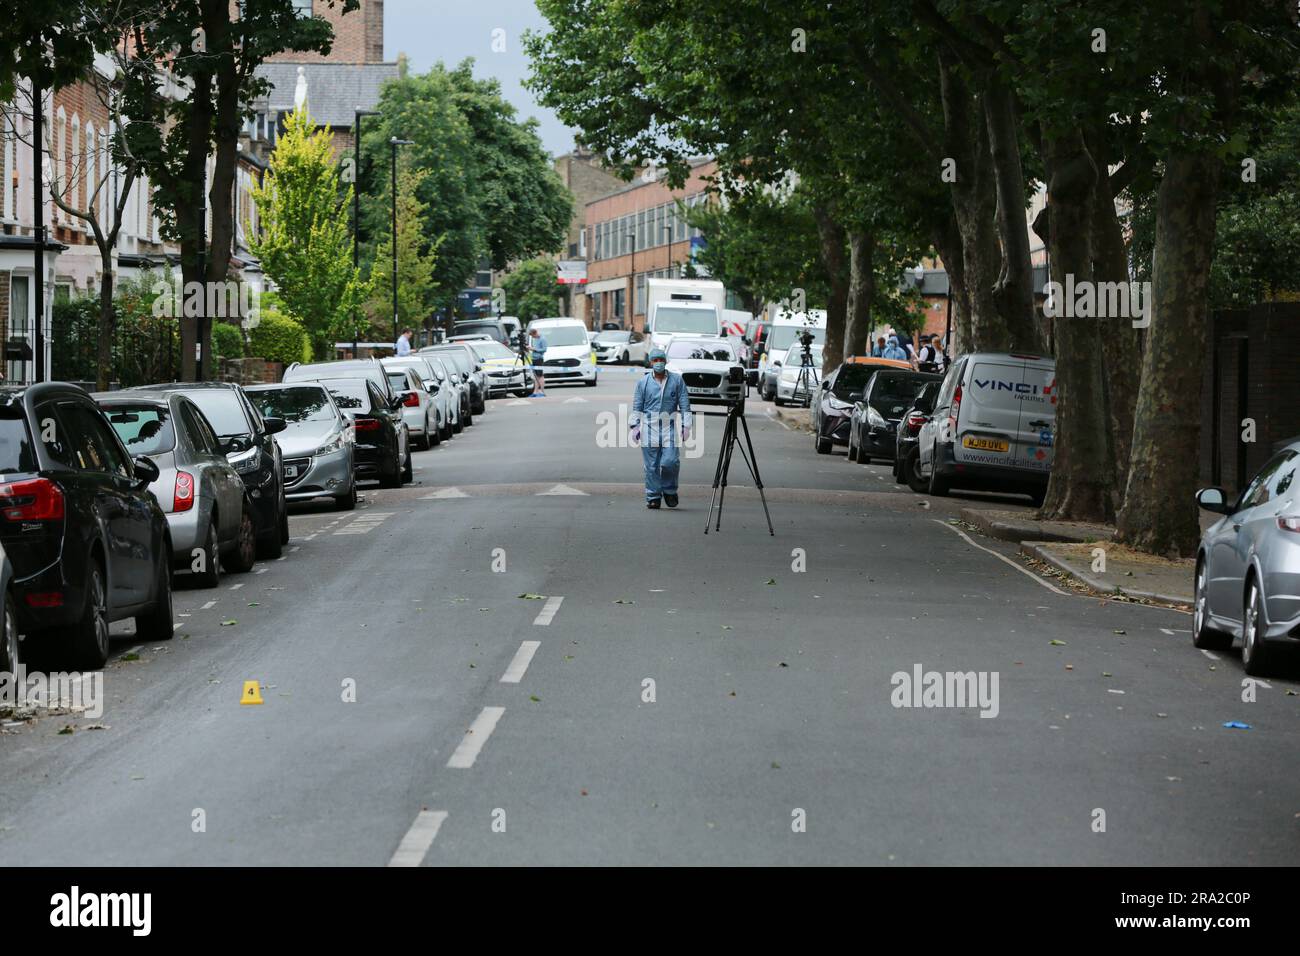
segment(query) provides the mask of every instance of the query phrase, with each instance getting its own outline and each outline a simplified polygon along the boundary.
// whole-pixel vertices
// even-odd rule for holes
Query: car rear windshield
[[[205,390],[184,393],[200,408],[219,437],[247,436],[251,434],[251,428],[244,409],[234,392],[224,389]]]
[[[437,350],[436,354],[446,362],[450,362],[458,371],[467,372],[470,370],[470,363],[467,355],[463,348],[458,347],[441,350]]]
[[[477,356],[482,360],[503,359],[513,358],[516,353],[502,344],[494,342],[478,342],[470,346]]]
[[[335,414],[323,389],[316,386],[300,386],[271,389],[256,389],[247,393],[255,406],[264,417],[281,418],[290,423],[298,423],[310,421],[326,421],[334,418]]]
[[[371,398],[364,379],[339,379],[322,382],[329,391],[340,409],[349,412],[365,414],[371,412]]]
[[[630,341],[630,331],[603,331],[596,336],[595,341],[602,342],[611,342],[622,343]]]
[[[870,378],[878,369],[874,367],[865,365],[843,365],[836,376],[834,385],[832,390],[836,398],[847,402],[851,393],[863,391]]]
[[[132,406],[114,405],[104,409],[105,414],[116,433],[132,456],[161,454],[172,450],[175,446],[175,435],[169,409],[165,406],[144,405]]]
[[[735,356],[729,343],[710,342],[671,341],[667,351],[667,358],[674,359],[729,362],[735,361]]]
[[[563,325],[565,326],[537,327],[541,337],[545,339],[548,346],[570,346],[587,344],[586,329],[579,325]]]
[[[21,409],[16,407],[0,408],[0,474],[30,473],[37,470],[37,462],[35,453]]]
[[[766,346],[768,353],[778,354],[796,342],[800,334],[805,330],[804,326],[788,326],[784,325],[772,328]],[[812,334],[814,343],[820,344],[825,342],[825,328],[806,328],[806,330]]]
[[[659,334],[674,333],[718,334],[719,329],[718,314],[711,309],[690,309],[677,307],[661,306],[655,310],[654,323],[654,332]]]
[[[879,373],[873,388],[870,403],[879,410],[887,407],[891,409],[899,405],[909,405],[931,379],[918,375],[902,375]]]
[[[387,376],[391,386],[397,392],[403,392],[410,389],[410,385],[405,372],[397,372],[389,371]]]
[[[494,323],[458,323],[455,328],[454,335],[489,334],[495,341],[503,338],[505,333]]]
[[[303,365],[286,371],[283,381],[322,381],[326,379],[337,380],[348,378],[367,378],[375,383],[382,391],[388,387],[387,380],[382,368],[376,363],[333,362]]]

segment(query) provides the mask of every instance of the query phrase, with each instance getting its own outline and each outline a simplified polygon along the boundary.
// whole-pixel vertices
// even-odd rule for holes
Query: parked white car
[[[743,400],[746,394],[746,376],[737,349],[738,337],[708,337],[688,335],[669,337],[665,349],[669,370],[681,375],[692,405],[726,405]]]
[[[547,343],[543,370],[546,385],[570,383],[580,383],[589,387],[596,386],[598,373],[595,355],[587,338],[587,328],[580,320],[570,317],[536,319],[529,323],[528,331],[537,328]]]
[[[644,365],[647,359],[649,348],[648,342],[642,333],[632,330],[607,330],[596,333],[593,343],[593,348],[598,362],[605,363],[638,364]]]

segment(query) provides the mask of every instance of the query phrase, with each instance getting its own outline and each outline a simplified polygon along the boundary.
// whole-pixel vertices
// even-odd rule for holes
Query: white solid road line
[[[468,730],[446,764],[448,768],[466,769],[473,766],[479,753],[487,741],[505,711],[504,707],[486,706]]]
[[[532,659],[540,645],[540,641],[530,640],[525,640],[521,644],[500,681],[506,683],[520,683]]]
[[[389,867],[419,867],[441,826],[448,816],[448,811],[436,811],[422,810],[402,840],[389,863]]]
[[[1045,581],[1037,575],[996,551],[975,542],[960,529],[949,524],[945,521],[936,518],[932,520],[957,534],[969,544],[992,555],[1024,574],[1032,580],[1055,593],[1065,596],[1070,596],[1066,592]]]
[[[561,596],[553,596],[548,599],[542,610],[535,619],[533,624],[537,626],[549,626],[553,618],[557,612],[564,598]]]

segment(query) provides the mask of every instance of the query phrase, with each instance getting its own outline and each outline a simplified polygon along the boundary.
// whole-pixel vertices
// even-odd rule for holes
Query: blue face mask
[[[663,373],[666,369],[666,361],[662,360],[657,360],[652,363],[652,370],[657,373]]]

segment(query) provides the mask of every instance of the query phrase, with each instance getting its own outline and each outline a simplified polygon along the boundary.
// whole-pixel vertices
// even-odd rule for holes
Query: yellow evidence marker
[[[260,685],[258,680],[249,680],[244,682],[244,688],[241,700],[241,705],[260,705],[264,703],[263,699],[260,692]]]

